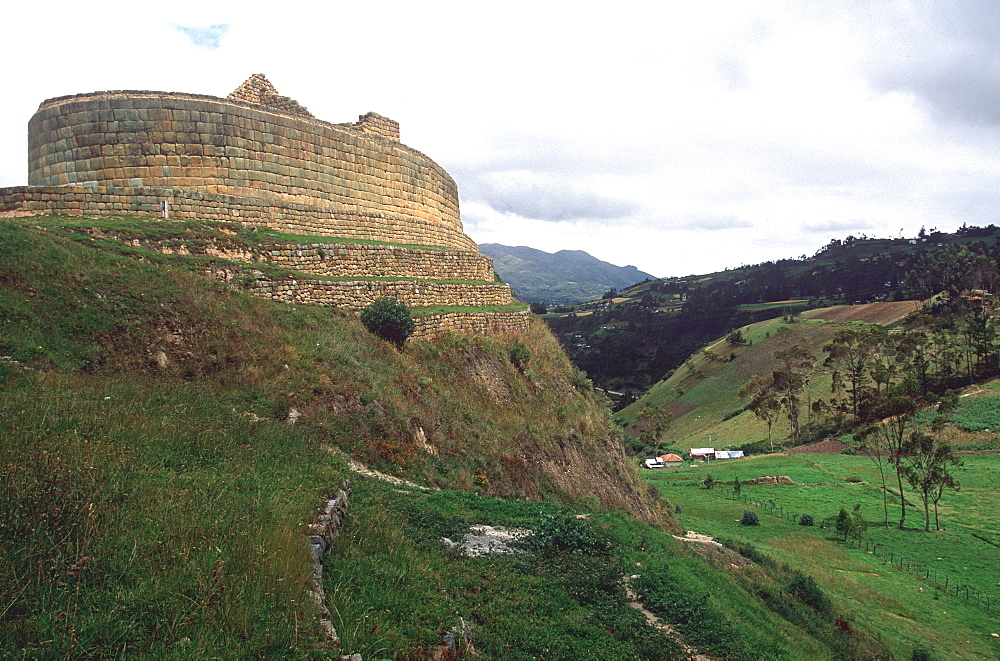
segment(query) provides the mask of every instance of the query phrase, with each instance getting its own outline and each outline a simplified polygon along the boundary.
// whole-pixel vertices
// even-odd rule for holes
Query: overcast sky
[[[921,226],[949,231],[961,225],[997,223],[1000,200],[1000,3],[990,0],[879,1],[777,0],[619,2],[356,2],[296,3],[52,2],[5,8],[0,53],[4,66],[0,129],[0,187],[26,184],[27,122],[42,100],[59,95],[115,89],[149,89],[225,96],[252,73],[264,73],[278,89],[324,120],[343,123],[371,110],[400,121],[403,141],[443,165],[458,180],[465,231],[475,240],[546,250],[577,249],[618,265],[632,264],[656,276],[684,275],[814,252],[831,240],[849,235],[914,236]]]

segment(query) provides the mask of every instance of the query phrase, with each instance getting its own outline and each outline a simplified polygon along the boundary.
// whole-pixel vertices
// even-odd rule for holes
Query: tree
[[[772,377],[762,377],[754,375],[739,391],[739,397],[745,400],[750,399],[746,407],[753,412],[756,417],[766,423],[768,432],[768,440],[771,451],[773,452],[773,444],[772,429],[774,424],[781,412],[782,406],[780,395]]]
[[[991,317],[981,308],[976,308],[965,318],[964,335],[971,353],[976,356],[975,370],[982,371],[984,358],[989,358],[995,355],[996,349],[997,330]],[[972,377],[971,362],[969,360],[970,366],[969,376]]]
[[[646,405],[641,409],[637,415],[635,426],[639,434],[640,440],[650,446],[658,446],[660,442],[661,437],[669,427],[672,420],[672,415],[664,409],[656,406]]]
[[[851,538],[858,542],[861,539],[868,528],[868,524],[861,511],[861,504],[859,503],[854,506],[850,521],[849,531]]]
[[[703,480],[703,484],[705,489],[709,489],[709,490],[713,489],[715,482],[714,478],[711,473],[708,473]]]
[[[888,453],[888,461],[893,467],[896,474],[901,510],[899,529],[905,528],[906,500],[903,488],[903,479],[906,471],[904,460],[906,452],[906,433],[910,420],[916,411],[916,404],[911,400],[904,397],[897,396],[889,399],[887,403],[877,411],[877,415],[882,421],[874,427],[874,433],[882,436],[882,442]]]
[[[540,302],[534,302],[529,305],[531,313],[538,315],[542,315],[547,314],[548,310],[545,304]]]
[[[362,310],[360,317],[362,322],[369,332],[402,348],[408,337],[413,333],[415,325],[407,307],[396,299],[391,297],[385,297],[377,300]]]
[[[885,458],[888,454],[888,448],[887,435],[878,430],[878,425],[871,425],[854,434],[855,448],[857,452],[866,456],[874,463],[879,473],[881,486],[884,516],[884,527],[889,528],[888,513],[888,493],[885,468]]]
[[[905,464],[904,469],[908,483],[921,494],[925,515],[925,531],[930,531],[930,503],[934,502],[935,518],[935,529],[939,529],[937,506],[945,488],[958,488],[958,483],[954,478],[951,471],[963,463],[953,455],[950,444],[922,431],[916,431],[911,434],[904,447]]]
[[[790,432],[793,439],[799,439],[800,435],[799,416],[800,396],[807,383],[807,377],[816,364],[811,352],[797,342],[776,353],[775,357],[781,362],[781,367],[773,372],[772,381],[776,391],[781,393],[780,403],[785,410],[790,424]]]
[[[846,388],[851,399],[852,413],[855,419],[858,419],[859,405],[862,400],[868,380],[867,368],[871,355],[872,334],[869,327],[850,326],[837,332],[833,340],[823,347],[828,355],[825,364],[833,368],[832,391],[837,392]]]
[[[741,493],[742,485],[738,477],[739,476],[734,476],[733,488],[734,494],[738,497]]]
[[[842,506],[836,519],[835,530],[843,536],[844,541],[846,541],[851,529],[851,518],[847,511]]]

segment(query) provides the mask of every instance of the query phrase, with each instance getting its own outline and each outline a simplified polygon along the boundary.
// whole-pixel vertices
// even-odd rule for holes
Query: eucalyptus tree
[[[863,436],[865,440],[864,452],[879,465],[884,495],[888,490],[887,481],[880,463],[882,454],[885,453],[885,459],[893,468],[896,479],[901,510],[899,524],[900,529],[905,528],[906,500],[903,488],[903,481],[906,474],[907,433],[912,418],[916,411],[916,405],[911,399],[900,396],[892,396],[876,412],[877,421],[865,429]],[[887,496],[883,496],[886,524],[888,520],[887,505]],[[871,453],[878,453],[877,458]]]
[[[755,416],[767,425],[769,447],[773,453],[773,442],[772,429],[774,423],[780,415],[782,408],[781,396],[772,376],[763,377],[755,374],[738,392],[740,399],[748,400],[747,409],[753,412]]]
[[[933,435],[920,431],[914,431],[905,442],[903,449],[903,470],[910,485],[920,493],[925,515],[925,531],[930,531],[930,503],[934,503],[935,529],[939,529],[937,504],[946,488],[958,489],[959,484],[951,472],[963,464],[953,453],[949,443]]]
[[[835,394],[845,389],[850,398],[852,415],[856,421],[859,416],[859,405],[863,398],[870,379],[869,363],[872,359],[872,351],[875,339],[870,325],[852,325],[842,329],[836,333],[832,341],[826,344],[823,349],[828,354],[824,364],[832,369],[832,390]]]

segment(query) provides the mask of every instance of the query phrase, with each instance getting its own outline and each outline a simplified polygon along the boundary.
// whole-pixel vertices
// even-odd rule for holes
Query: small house
[[[683,458],[675,454],[668,454],[662,455],[657,459],[660,459],[666,467],[673,467],[678,466],[683,464],[684,462]]]
[[[692,460],[696,460],[705,461],[713,459],[715,456],[715,448],[690,448],[690,456]]]

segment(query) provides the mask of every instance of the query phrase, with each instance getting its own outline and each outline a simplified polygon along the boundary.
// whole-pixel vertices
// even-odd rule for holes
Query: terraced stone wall
[[[202,212],[209,206],[219,206],[219,214],[240,222],[263,220],[269,227],[299,222],[303,229],[311,222],[324,227],[323,235],[342,235],[352,221],[361,217],[381,221],[383,236],[416,224],[438,227],[437,236],[413,231],[407,240],[375,238],[392,242],[468,248],[470,242],[462,232],[456,183],[446,171],[425,155],[398,142],[398,123],[370,112],[356,124],[332,124],[307,116],[236,100],[186,94],[129,91],[103,92],[52,99],[44,102],[29,122],[29,186],[79,185],[126,191],[153,189],[195,192],[224,197],[185,198]],[[111,204],[143,204],[129,200]]]
[[[465,251],[421,249],[387,245],[337,244],[279,244],[268,247],[264,252],[268,262],[282,267],[313,274],[334,277],[402,277],[439,280],[457,280],[493,282],[495,278],[491,260],[482,254]]]
[[[170,218],[233,221],[252,227],[264,227],[291,234],[325,236],[417,245],[440,246],[479,252],[476,244],[462,232],[437,222],[424,219],[404,218],[386,213],[348,209],[333,211],[313,206],[174,189],[141,188],[69,185],[65,186],[35,186],[0,188],[0,214],[15,216],[49,213],[64,213],[70,215],[119,213],[141,213],[162,216],[162,202],[167,201],[167,212]]]
[[[514,302],[508,285],[501,283],[460,283],[432,282],[417,280],[385,280],[329,281],[317,279],[299,279],[275,280],[260,278],[246,287],[250,293],[287,303],[294,303],[329,306],[358,312],[378,298],[393,297],[410,307],[462,306],[475,307],[496,307],[510,305]]]
[[[454,332],[463,334],[491,336],[524,332],[528,329],[530,312],[500,312],[479,311],[475,312],[464,312],[419,316],[415,318],[415,329],[411,339],[422,340],[431,340],[447,332]]]

